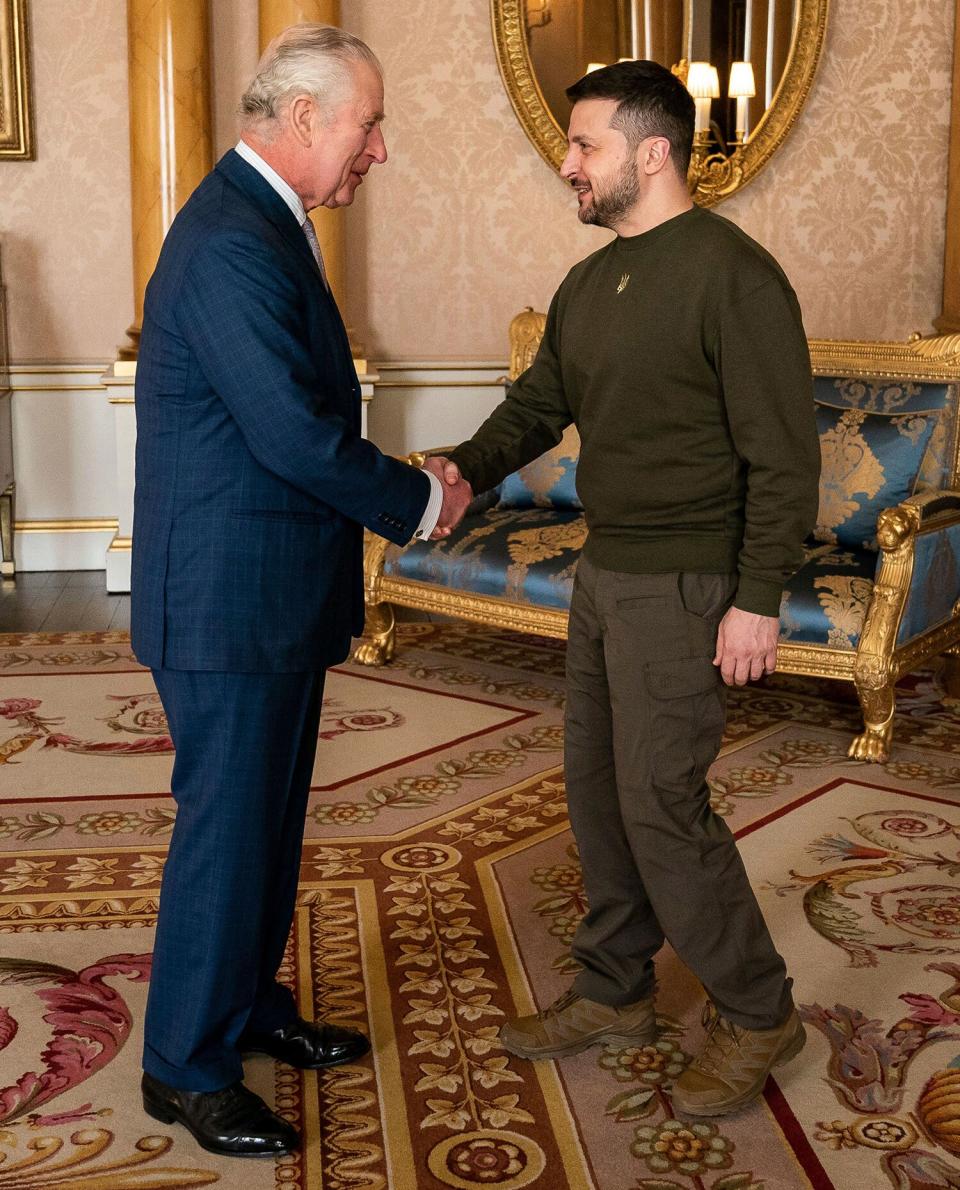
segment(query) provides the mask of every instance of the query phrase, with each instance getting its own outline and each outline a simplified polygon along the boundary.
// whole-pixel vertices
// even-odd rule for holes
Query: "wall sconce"
[[[754,73],[751,63],[747,61],[735,61],[731,65],[728,94],[730,98],[736,98],[736,129],[735,138],[737,143],[744,144],[747,138],[747,105],[748,99],[756,96]]]
[[[709,136],[711,100],[720,96],[719,79],[717,69],[708,62],[694,61],[689,63],[686,84],[688,90],[694,99],[696,107],[695,140],[705,141]]]

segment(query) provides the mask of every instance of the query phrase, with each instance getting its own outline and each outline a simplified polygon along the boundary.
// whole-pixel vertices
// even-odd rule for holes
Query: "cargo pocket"
[[[696,792],[719,749],[724,723],[725,700],[718,670],[708,657],[695,657],[648,663],[644,668],[650,708],[650,736],[653,782],[659,788],[672,792]]]

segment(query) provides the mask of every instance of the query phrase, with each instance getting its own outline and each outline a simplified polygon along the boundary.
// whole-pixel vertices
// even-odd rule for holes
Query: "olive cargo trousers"
[[[725,688],[714,658],[718,624],[736,592],[737,576],[693,573],[629,574],[600,569],[581,556],[571,604],[568,645],[565,762],[569,812],[580,855],[589,909],[574,938],[572,953],[582,967],[573,984],[580,996],[613,1006],[631,1003],[654,993],[653,957],[666,939],[706,989],[721,1015],[743,1028],[764,1029],[779,1026],[794,1006],[784,963],[773,944],[730,830],[711,808],[705,776],[720,747],[725,718]]]

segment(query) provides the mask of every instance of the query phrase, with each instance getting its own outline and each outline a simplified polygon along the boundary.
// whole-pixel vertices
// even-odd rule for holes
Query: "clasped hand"
[[[442,456],[430,456],[424,464],[424,469],[429,471],[439,479],[443,486],[443,502],[438,522],[430,537],[432,541],[449,536],[462,520],[473,497],[472,487],[468,481],[463,478],[456,464]]]

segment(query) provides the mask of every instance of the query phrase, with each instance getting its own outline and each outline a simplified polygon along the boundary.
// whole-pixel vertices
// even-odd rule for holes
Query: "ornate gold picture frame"
[[[31,113],[29,51],[27,25],[27,0],[0,0],[0,160],[32,160],[35,156]]]
[[[698,204],[710,207],[753,179],[770,159],[796,121],[811,88],[823,47],[829,0],[798,0],[796,30],[787,64],[772,102],[745,145],[728,157],[695,155],[691,163],[690,188]],[[566,137],[544,100],[531,61],[524,25],[525,0],[490,0],[493,34],[499,66],[508,95],[524,130],[542,156],[556,170],[566,154]]]

